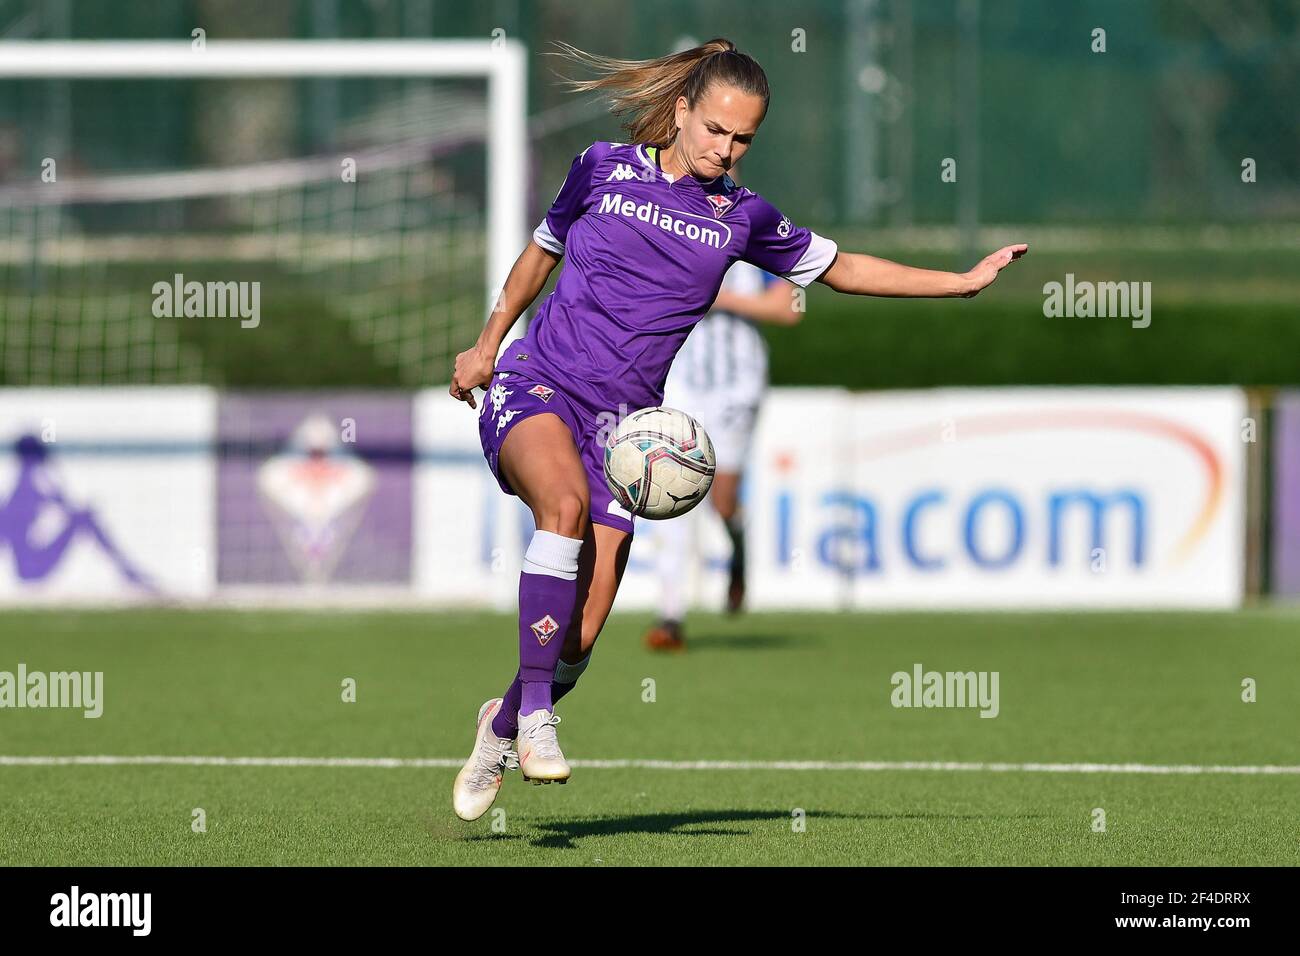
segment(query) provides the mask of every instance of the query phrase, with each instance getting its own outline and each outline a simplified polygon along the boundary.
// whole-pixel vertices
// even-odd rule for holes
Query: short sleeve
[[[586,208],[591,193],[592,173],[601,156],[609,149],[609,144],[598,142],[588,147],[574,159],[568,174],[545,217],[533,232],[533,239],[541,247],[557,255],[563,255],[569,229]]]
[[[788,218],[760,196],[754,194],[749,219],[750,228],[747,244],[741,258],[772,274],[786,279],[802,287],[806,287],[815,280],[832,264],[838,251],[836,243],[802,227],[794,226]]]

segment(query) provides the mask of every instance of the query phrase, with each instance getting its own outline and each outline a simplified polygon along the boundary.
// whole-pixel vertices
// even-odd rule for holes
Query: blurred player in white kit
[[[730,266],[712,310],[695,326],[674,361],[665,386],[664,406],[683,410],[699,421],[712,440],[716,456],[716,472],[709,497],[727,532],[732,547],[726,608],[733,613],[741,609],[745,591],[745,549],[744,514],[738,503],[740,485],[767,379],[767,348],[756,323],[767,322],[790,327],[802,319],[802,299],[796,297],[797,287],[741,260]],[[652,534],[657,549],[656,568],[660,588],[659,621],[645,634],[645,645],[656,651],[684,650],[684,625],[692,550],[697,546],[703,509],[673,520],[640,524]]]

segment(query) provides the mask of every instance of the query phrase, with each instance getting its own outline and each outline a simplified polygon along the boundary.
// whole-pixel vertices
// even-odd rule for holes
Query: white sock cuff
[[[586,670],[591,658],[591,651],[576,664],[569,664],[561,660],[557,661],[554,676],[554,680],[559,683],[576,683],[579,677]]]
[[[525,553],[522,568],[524,573],[543,574],[567,580],[576,580],[578,567],[578,558],[583,543],[582,539],[569,538],[551,532],[536,530]]]

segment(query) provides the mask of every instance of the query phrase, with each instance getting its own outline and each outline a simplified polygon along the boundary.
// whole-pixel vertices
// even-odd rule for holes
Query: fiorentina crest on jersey
[[[547,613],[542,619],[530,625],[531,629],[542,646],[546,645],[554,634],[558,629],[558,623]]]
[[[713,214],[715,218],[720,218],[733,203],[722,195],[712,194],[706,197],[713,208]]]
[[[530,388],[527,393],[535,396],[541,399],[544,403],[549,401],[550,397],[554,394],[554,389],[538,384]]]

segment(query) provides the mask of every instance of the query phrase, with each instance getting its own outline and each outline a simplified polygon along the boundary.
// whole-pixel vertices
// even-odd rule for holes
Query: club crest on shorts
[[[721,195],[713,194],[706,198],[713,208],[713,214],[715,218],[720,218],[733,203],[728,199]]]
[[[541,619],[529,626],[542,646],[546,645],[554,634],[558,629],[558,624],[548,613]]]
[[[526,392],[539,398],[544,402],[549,402],[550,397],[554,394],[554,389],[545,386],[540,384],[536,384]]]

